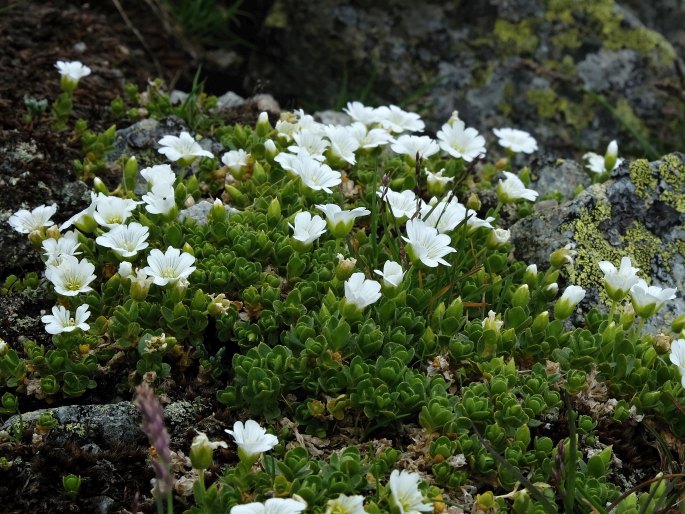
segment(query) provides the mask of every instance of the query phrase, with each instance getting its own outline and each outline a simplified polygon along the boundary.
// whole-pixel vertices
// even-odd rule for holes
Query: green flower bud
[[[123,179],[125,190],[131,192],[134,190],[137,178],[138,170],[138,164],[135,156],[131,156],[127,161],[124,166],[123,173]]]
[[[64,489],[73,501],[78,494],[81,484],[81,480],[80,476],[72,474],[68,474],[62,478],[62,484]]]
[[[682,314],[673,320],[671,327],[673,332],[676,334],[680,334],[685,328],[685,314]]]
[[[523,284],[517,288],[512,297],[512,305],[516,307],[517,306],[523,307],[529,304],[530,298],[529,286],[527,284]]]
[[[93,188],[95,192],[102,193],[108,196],[110,195],[110,194],[109,190],[105,184],[99,177],[95,177],[93,181]]]
[[[267,209],[267,219],[270,223],[270,224],[274,225],[280,221],[282,217],[282,212],[281,205],[277,197],[271,200],[271,201]]]
[[[534,318],[531,328],[532,333],[537,334],[544,332],[549,324],[549,311],[544,311],[539,314]]]

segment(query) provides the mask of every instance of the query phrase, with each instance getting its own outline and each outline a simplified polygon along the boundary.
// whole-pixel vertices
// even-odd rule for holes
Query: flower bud
[[[260,112],[256,125],[256,131],[257,135],[261,137],[265,137],[269,133],[270,133],[272,129],[267,112]]]
[[[183,244],[182,251],[187,253],[193,256],[195,255],[193,247],[188,243],[187,242]]]
[[[510,239],[511,235],[509,230],[499,228],[495,228],[489,232],[488,236],[486,240],[486,246],[491,249],[495,249],[507,243]]]
[[[79,491],[81,484],[81,479],[79,475],[70,474],[63,477],[62,480],[63,487],[66,492],[72,500],[76,497]]]
[[[536,334],[544,332],[549,324],[549,311],[543,311],[534,318],[531,328],[532,333]]]
[[[535,287],[537,283],[538,274],[537,265],[535,264],[530,264],[526,269],[523,278],[523,282],[531,288]]]
[[[219,447],[227,448],[227,444],[223,441],[210,442],[205,433],[201,432],[198,432],[191,445],[190,458],[193,468],[201,471],[210,467],[212,463],[214,450]]]
[[[671,327],[673,332],[676,334],[680,334],[685,328],[685,313],[684,313],[673,320]]]
[[[93,178],[93,188],[95,192],[101,193],[108,196],[110,195],[110,193],[107,187],[103,181],[98,177]]]
[[[220,198],[216,198],[213,203],[209,213],[209,218],[213,221],[219,222],[224,221],[227,217],[227,213],[223,203]]]
[[[337,280],[346,281],[351,276],[354,271],[355,266],[357,262],[355,258],[346,258],[341,254],[337,254],[338,262],[335,272]]]
[[[281,205],[278,198],[273,198],[270,203],[267,209],[267,220],[274,224],[278,223],[282,217],[282,212]]]
[[[469,196],[466,203],[466,207],[475,211],[479,211],[482,205],[482,203],[478,195],[474,192],[472,192]]]
[[[46,239],[44,230],[34,230],[29,233],[28,238],[31,242],[36,248],[40,248],[42,246],[42,242]]]
[[[618,156],[618,148],[616,140],[612,140],[609,144],[606,151],[604,158],[604,163],[605,170],[608,174],[613,170],[616,164]]]
[[[522,307],[528,305],[530,298],[530,293],[528,284],[524,284],[519,286],[512,296],[512,305],[515,307]]]
[[[635,312],[631,304],[625,306],[624,311],[621,315],[619,319],[620,324],[624,330],[628,330],[633,324],[635,319]]]
[[[574,258],[577,253],[575,250],[570,249],[567,244],[567,247],[562,248],[552,253],[550,257],[550,262],[553,267],[557,268],[561,268],[567,265],[574,266]]]
[[[269,139],[264,142],[264,146],[267,156],[271,158],[275,157],[279,152],[279,151],[275,144],[273,140]]]
[[[585,291],[582,287],[571,285],[566,288],[562,296],[555,305],[554,310],[555,319],[563,320],[569,317],[575,309],[577,304],[585,297]]]
[[[543,291],[545,298],[549,301],[555,298],[558,292],[558,285],[555,281],[545,287]]]
[[[138,171],[138,164],[135,156],[131,156],[127,161],[124,166],[123,173],[123,178],[124,186],[126,191],[133,191],[136,183]]]

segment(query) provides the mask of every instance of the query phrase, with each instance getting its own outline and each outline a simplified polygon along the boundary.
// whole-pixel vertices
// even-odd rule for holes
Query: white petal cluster
[[[75,224],[78,226],[88,218],[93,225],[95,224],[93,217],[97,206],[98,196],[97,194],[91,191],[90,195],[91,197],[91,202],[89,206],[85,209],[77,213],[73,216],[60,225],[59,230],[63,231]]]
[[[364,273],[358,272],[352,274],[350,278],[344,283],[345,297],[347,303],[355,305],[360,311],[379,300],[381,296],[381,284],[377,281],[366,279]]]
[[[586,168],[593,173],[597,174],[601,174],[612,171],[622,164],[625,159],[618,157],[618,147],[617,142],[614,140],[609,143],[604,157],[594,152],[588,152],[583,155],[583,159],[587,160]]]
[[[323,128],[325,135],[330,142],[330,151],[335,156],[353,166],[356,162],[355,151],[359,148],[360,143],[353,133],[353,129],[348,126],[342,126],[328,125]]]
[[[359,122],[355,122],[350,126],[349,131],[352,137],[355,138],[360,148],[367,149],[376,148],[390,143],[393,139],[392,134],[383,128],[374,128],[368,129],[364,123]]]
[[[460,158],[467,162],[470,162],[486,154],[485,141],[483,136],[479,135],[477,130],[471,127],[467,128],[462,120],[457,119],[443,125],[440,131],[436,132],[440,148],[448,154],[454,157]]]
[[[355,121],[367,126],[370,126],[380,122],[381,117],[377,112],[375,108],[366,106],[357,101],[347,102],[346,107],[342,110],[346,113]]]
[[[305,503],[289,498],[270,498],[263,503],[257,502],[241,505],[237,505],[231,508],[230,514],[299,514],[306,509],[307,505]]]
[[[139,202],[126,198],[121,198],[113,196],[107,196],[99,192],[95,202],[95,208],[92,215],[97,224],[111,229],[118,225],[124,224],[138,205],[143,202]]]
[[[433,511],[433,505],[429,503],[424,503],[424,498],[418,488],[420,478],[418,473],[403,471],[393,470],[389,480],[389,485],[393,502],[401,514],[417,514],[421,512]]]
[[[168,183],[161,182],[153,185],[151,191],[141,197],[145,204],[145,208],[149,213],[165,215],[170,213],[176,207],[174,187]]]
[[[391,146],[391,149],[397,154],[409,156],[413,161],[418,154],[419,158],[428,158],[439,152],[440,148],[438,144],[433,139],[428,136],[423,136],[409,135],[405,134],[398,137]]]
[[[361,207],[354,208],[350,210],[343,210],[338,204],[325,204],[323,205],[316,205],[317,209],[324,213],[329,231],[336,237],[344,237],[349,233],[353,226],[356,219],[371,214],[368,209]]]
[[[104,247],[111,249],[122,258],[132,257],[149,246],[147,241],[149,234],[149,229],[137,222],[133,222],[127,225],[119,225],[115,227],[108,232],[96,238],[96,243]]]
[[[292,136],[296,144],[289,146],[287,150],[294,154],[308,156],[317,161],[322,162],[325,160],[324,153],[331,143],[323,137],[322,133],[318,130],[302,130],[298,132],[295,132]]]
[[[232,436],[240,449],[247,455],[257,455],[270,450],[279,443],[277,437],[271,434],[267,434],[265,429],[260,426],[256,421],[250,419],[245,422],[237,421],[234,423],[233,430],[225,429],[225,431]]]
[[[224,153],[220,161],[232,171],[239,171],[243,168],[246,167],[249,161],[250,155],[249,153],[242,149],[237,149],[239,150],[234,150]]]
[[[293,239],[297,240],[305,245],[310,245],[322,235],[326,232],[326,222],[318,215],[313,216],[307,211],[297,213],[294,219],[294,224],[289,224],[290,228],[293,229]]]
[[[677,288],[663,288],[656,286],[648,286],[645,280],[640,279],[631,287],[630,292],[633,307],[637,315],[643,318],[648,318],[660,309],[666,301],[674,299],[676,295]]]
[[[65,77],[74,82],[78,82],[82,78],[91,74],[91,69],[79,61],[58,61],[54,64],[60,75]]]
[[[408,221],[406,225],[407,237],[402,237],[408,244],[408,252],[413,261],[420,260],[426,267],[436,267],[440,264],[451,266],[443,257],[457,250],[449,246],[451,240],[448,235],[438,233],[437,229],[429,226],[422,220],[414,219]]]
[[[382,127],[393,133],[412,132],[420,132],[424,130],[425,124],[418,114],[406,111],[395,105],[382,106],[375,109],[375,113]]]
[[[49,227],[55,224],[51,219],[58,207],[54,204],[50,206],[41,205],[30,211],[22,209],[11,215],[8,222],[16,232],[25,234],[29,234],[34,231],[39,231],[44,227]]]
[[[681,375],[681,383],[683,388],[685,388],[685,339],[676,339],[671,344],[671,349],[670,353],[669,358],[672,363],[677,366]]]
[[[74,256],[81,254],[78,250],[80,243],[78,242],[76,233],[72,231],[63,234],[58,239],[52,238],[48,238],[42,241],[42,246],[46,260],[46,264],[59,265],[63,256],[67,255]]]
[[[493,129],[494,134],[498,137],[498,141],[501,146],[510,150],[515,153],[523,153],[530,154],[538,150],[537,141],[527,132],[521,130],[510,128]]]
[[[538,195],[537,191],[531,189],[527,189],[518,176],[510,172],[504,171],[505,179],[498,182],[497,191],[502,202],[507,203],[515,202],[521,199],[532,201],[535,201]]]
[[[391,213],[396,219],[401,220],[413,217],[421,208],[423,203],[416,195],[413,191],[409,190],[398,192],[385,188],[380,188],[377,192],[378,196],[386,201],[390,208]]]
[[[153,278],[153,283],[157,285],[162,286],[175,283],[182,279],[186,279],[197,267],[193,266],[196,257],[186,252],[182,252],[178,249],[169,246],[164,254],[158,249],[153,249],[148,256],[147,261],[148,265],[143,270],[146,275]]]
[[[176,179],[176,176],[170,165],[166,164],[158,165],[145,168],[140,171],[141,175],[148,183],[151,188],[157,185],[164,184],[173,186]]]
[[[60,305],[52,307],[52,315],[46,315],[42,316],[41,321],[46,324],[45,329],[47,333],[54,335],[66,332],[70,332],[79,329],[86,331],[91,327],[85,322],[90,316],[89,307],[86,303],[77,307],[74,317],[72,318],[69,310]]]
[[[629,257],[625,256],[621,260],[620,267],[618,270],[610,261],[599,261],[598,265],[604,274],[605,287],[610,298],[614,300],[619,301],[625,297],[633,286],[640,280],[636,274],[640,269],[633,267]]]
[[[166,156],[169,161],[174,162],[183,159],[191,159],[197,157],[208,157],[212,159],[213,155],[210,151],[203,150],[197,141],[187,132],[183,131],[179,136],[167,135],[161,138],[158,142],[160,146],[158,152]]]
[[[406,273],[400,264],[394,261],[385,261],[382,271],[377,269],[373,271],[383,278],[383,285],[387,288],[396,288],[400,286]]]
[[[325,514],[366,514],[363,504],[364,502],[364,497],[359,495],[349,496],[342,494],[337,498],[330,500],[327,503]]]
[[[85,258],[80,261],[75,257],[67,255],[63,255],[61,259],[59,265],[46,265],[45,277],[52,283],[57,293],[66,296],[75,296],[80,293],[93,291],[89,284],[96,279],[94,272],[96,267]]]

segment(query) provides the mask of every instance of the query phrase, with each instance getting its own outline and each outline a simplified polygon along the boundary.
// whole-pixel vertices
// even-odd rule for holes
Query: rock
[[[572,245],[578,253],[574,266],[567,269],[569,283],[580,285],[588,290],[584,306],[601,303],[599,292],[602,288],[603,274],[596,263],[604,259],[618,265],[623,254],[630,256],[633,264],[641,270],[640,275],[653,285],[665,288],[677,287],[678,297],[666,303],[659,313],[648,321],[647,329],[653,332],[667,330],[673,318],[685,312],[685,171],[685,154],[670,154],[655,162],[641,160],[625,163],[614,171],[609,181],[591,186],[572,200],[560,205],[550,201],[537,206],[534,214],[517,222],[510,228],[516,257],[542,267],[547,265],[552,252],[568,244]]]
[[[394,0],[380,4],[367,1],[350,4],[341,0],[277,0],[263,24],[263,38],[269,41],[268,50],[252,54],[246,81],[247,90],[261,83],[273,84],[279,95],[298,107],[303,101],[320,105],[333,105],[343,99],[353,100],[365,95],[371,105],[379,102],[400,104],[421,111],[430,131],[434,131],[457,109],[468,124],[484,132],[495,127],[511,126],[531,131],[542,145],[562,156],[578,156],[586,150],[600,151],[611,139],[619,139],[625,154],[652,155],[679,149],[685,124],[678,92],[683,87],[676,68],[677,54],[664,36],[644,26],[635,14],[614,0],[580,0],[573,2],[544,2],[540,0],[490,0],[486,2],[457,2]]]
[[[178,220],[181,224],[187,218],[191,219],[200,225],[203,225],[207,223],[209,213],[212,207],[212,202],[206,200],[202,200],[194,205],[179,212]],[[224,205],[224,208],[229,215],[238,211],[228,205]]]
[[[530,187],[538,192],[542,198],[551,193],[556,192],[560,193],[567,200],[572,199],[577,190],[583,189],[590,185],[591,181],[590,177],[581,164],[571,160],[557,159],[550,154],[543,154],[537,158],[532,167],[536,179],[532,182]]]
[[[352,119],[346,113],[337,111],[329,110],[323,111],[318,111],[314,113],[315,119],[321,123],[328,125],[328,124],[337,125],[351,125]]]
[[[239,106],[245,103],[245,99],[230,90],[222,95],[217,98],[217,109],[223,110]]]

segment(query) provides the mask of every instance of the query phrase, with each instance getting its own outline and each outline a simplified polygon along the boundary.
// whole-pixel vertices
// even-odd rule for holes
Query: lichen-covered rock
[[[617,265],[623,255],[628,255],[640,270],[640,274],[654,285],[678,288],[678,298],[668,301],[659,314],[649,321],[648,328],[654,331],[667,328],[674,316],[685,313],[685,161],[685,154],[670,154],[655,162],[637,160],[618,167],[606,183],[593,185],[569,202],[559,205],[554,202],[545,202],[537,206],[534,214],[519,221],[510,228],[517,258],[543,266],[549,263],[549,254],[570,243],[578,253],[574,267],[568,267],[568,281],[589,289],[586,306],[600,302],[603,274],[596,263],[606,259]]]
[[[248,77],[248,88],[260,82],[271,83],[282,97],[329,107],[344,98],[366,98],[368,102],[392,102],[419,108],[434,130],[456,109],[469,124],[484,130],[500,126],[514,126],[532,131],[543,145],[566,156],[579,149],[602,149],[611,139],[620,138],[623,149],[657,158],[659,153],[678,149],[685,123],[674,49],[662,35],[644,26],[634,13],[613,0],[491,0],[487,2],[457,2],[393,0],[349,3],[342,0],[277,0],[263,24],[263,37],[271,43],[267,50],[253,54]]]

